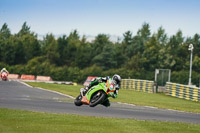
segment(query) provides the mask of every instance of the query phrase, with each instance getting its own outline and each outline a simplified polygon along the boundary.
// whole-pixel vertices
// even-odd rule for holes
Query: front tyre
[[[3,81],[7,81],[7,78],[2,78]]]
[[[99,91],[95,93],[94,93],[91,98],[89,106],[91,107],[95,107],[96,105],[101,103],[105,100],[107,95],[106,94],[104,91]]]
[[[82,95],[79,95],[79,97],[78,95],[74,101],[74,103],[76,106],[80,106],[84,103],[81,102],[82,98]]]

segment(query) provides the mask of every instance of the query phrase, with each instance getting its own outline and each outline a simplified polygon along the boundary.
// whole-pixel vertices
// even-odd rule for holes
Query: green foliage
[[[74,81],[82,83],[86,78],[88,76],[105,76],[109,75],[111,76],[116,73],[120,75],[124,78],[154,79],[154,71],[159,68],[166,69],[171,69],[172,73],[172,82],[187,84],[190,61],[190,52],[188,49],[189,44],[194,44],[193,59],[193,69],[192,82],[197,85],[199,84],[200,74],[200,35],[196,34],[192,37],[183,37],[182,31],[180,29],[175,35],[167,36],[167,35],[162,27],[158,28],[157,32],[151,34],[150,26],[148,23],[144,23],[134,36],[130,30],[123,34],[123,40],[116,43],[111,42],[108,35],[104,34],[98,34],[92,42],[88,42],[85,36],[81,37],[76,29],[68,35],[59,36],[57,40],[54,35],[50,33],[44,36],[43,40],[39,40],[34,32],[33,33],[25,21],[20,30],[17,34],[12,34],[6,23],[5,22],[0,30],[0,63],[1,61],[0,67],[7,67],[10,72],[22,74],[45,75],[49,75],[55,80],[65,80]]]
[[[9,72],[12,73],[21,74],[19,75],[23,74],[27,74],[25,73],[29,74],[28,73],[26,70],[24,65],[18,64],[20,65],[13,65],[8,67]]]
[[[110,40],[109,42],[109,37],[107,35],[103,34],[99,34],[99,36],[98,34],[92,44],[93,56],[95,56],[99,54],[103,51],[104,46],[107,45],[111,44]]]
[[[174,82],[182,84],[188,84],[189,80],[189,71],[183,70],[181,71],[176,71],[172,72],[172,77],[171,75],[172,79],[170,79]],[[199,79],[200,75],[198,72],[192,71],[192,84],[195,85],[200,86],[200,77]]]
[[[102,50],[101,54],[98,55],[93,58],[93,63],[96,64],[96,65],[101,67],[105,70],[107,70],[111,68],[116,67],[117,63],[115,59],[114,61],[114,52],[111,45],[106,45],[103,47],[103,52]]]
[[[5,23],[4,23],[0,31],[0,38],[1,40],[5,40],[9,38],[11,35],[10,29],[9,29],[7,24]]]
[[[55,78],[52,79],[54,80],[58,80],[59,81],[63,80],[67,81],[71,81],[72,80],[68,79],[69,74],[68,76],[69,73],[68,69],[65,67],[51,67],[53,68],[49,70],[52,70],[50,72],[50,76]]]
[[[94,65],[89,67],[88,67],[81,70],[79,76],[79,83],[83,83],[87,78],[88,76],[92,76],[96,77],[101,76],[106,76],[102,74],[103,71],[101,67]]]
[[[27,74],[40,75],[44,75],[48,73],[49,72],[44,72],[48,70],[49,70],[50,65],[51,64],[47,62],[44,57],[36,57],[32,59],[27,63],[25,69],[26,67],[26,70]]]
[[[44,43],[43,48],[44,54],[49,62],[52,64],[56,64],[59,58],[59,53],[57,51],[58,47],[57,42],[52,34],[48,35],[48,33],[44,39]]]
[[[30,28],[27,24],[28,23],[24,22],[21,29],[18,33],[18,36],[22,36],[28,34],[30,34],[31,33]]]

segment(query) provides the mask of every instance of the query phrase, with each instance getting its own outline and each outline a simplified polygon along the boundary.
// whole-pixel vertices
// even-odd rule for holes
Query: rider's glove
[[[111,97],[116,98],[117,98],[117,95],[115,94]]]
[[[88,90],[90,88],[87,86],[86,85],[85,90]]]
[[[120,88],[121,87],[116,87],[116,90],[119,90]]]
[[[102,80],[100,79],[97,80],[99,81],[97,82],[102,83]]]

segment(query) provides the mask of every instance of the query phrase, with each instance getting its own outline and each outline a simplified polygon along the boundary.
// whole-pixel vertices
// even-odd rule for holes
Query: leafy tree
[[[11,35],[10,29],[9,29],[7,24],[5,23],[4,23],[0,31],[0,40],[4,40],[8,39]]]
[[[123,53],[125,53],[126,55],[127,50],[129,53],[129,47],[132,43],[132,35],[131,31],[128,31],[123,34],[124,40],[123,38],[122,45]],[[127,54],[128,56],[129,54],[130,53]]]
[[[144,23],[142,26],[142,28],[138,30],[137,34],[138,38],[139,36],[143,42],[143,43],[149,40],[151,34],[150,29],[150,25],[148,23]]]
[[[2,43],[0,48],[1,54],[1,60],[6,63],[10,65],[13,65],[14,63],[15,57],[15,53],[14,55],[15,51],[13,46],[14,45],[10,43],[9,40],[5,40],[7,41],[4,41],[4,43]]]
[[[56,64],[59,58],[59,52],[58,54],[57,49],[58,47],[57,42],[52,34],[47,34],[45,38],[44,39],[44,46],[43,44],[44,56],[51,62],[49,63]]]
[[[144,45],[149,39],[151,34],[150,29],[150,25],[146,23],[145,22],[142,26],[142,28],[137,31],[137,35],[133,37],[132,42],[134,43],[127,49],[131,49],[131,54],[128,56],[130,57],[135,55],[139,53],[141,53],[141,55],[144,51]]]
[[[93,58],[93,63],[97,65],[98,66],[102,67],[104,70],[108,70],[108,69],[116,67],[117,63],[115,59],[114,61],[114,56],[113,58],[114,52],[112,48],[112,45],[105,45],[101,54],[98,55]]]
[[[37,36],[35,36],[31,34],[26,34],[27,35],[23,35],[21,38],[21,43],[22,43],[24,48],[25,58],[26,62],[33,58],[34,57],[39,56],[41,52],[40,50],[40,46],[38,41],[36,37]]]
[[[14,56],[14,64],[25,64],[26,62],[26,57],[25,59],[26,55],[25,57],[25,51],[23,43],[17,36],[16,38],[16,35],[12,36],[10,39],[10,43],[13,44],[14,53],[12,53]]]
[[[10,47],[11,46],[6,46],[6,44],[10,45],[8,44],[9,38],[11,35],[10,29],[8,27],[6,23],[4,23],[0,31],[0,61],[5,61],[6,63],[6,58],[8,55],[4,52],[8,52],[4,50],[7,50],[5,49]]]
[[[24,22],[21,29],[18,33],[18,36],[22,36],[27,34],[31,34],[30,27],[26,24],[28,23]]]
[[[122,44],[113,44],[113,49],[112,47],[113,51],[113,54],[112,52],[113,56],[113,60],[116,61],[116,66],[113,66],[113,68],[119,68],[123,66],[128,60],[128,57],[124,54],[123,53]]]
[[[70,33],[70,34],[67,38],[67,47],[65,47],[64,52],[64,63],[69,66],[75,66],[75,63],[74,62],[77,55],[78,55],[77,50],[80,46],[80,36],[78,34],[77,30],[74,30],[74,31]]]
[[[59,58],[58,65],[61,66],[65,64],[65,59],[66,55],[65,57],[66,54],[64,50],[67,48],[68,43],[66,35],[62,35],[64,36],[58,38],[57,43],[58,43],[58,47],[57,51],[59,54]]]
[[[200,57],[196,56],[194,56],[193,63],[193,70],[197,71],[195,72],[200,72],[200,66],[199,68],[200,64]],[[200,77],[200,76],[199,75],[199,77]]]
[[[161,27],[160,26],[156,34],[155,35],[157,40],[161,45],[165,46],[166,45],[168,40],[167,35],[165,32],[165,30]]]
[[[85,37],[83,35],[83,37],[80,43],[82,44],[80,46],[77,50],[77,52],[75,60],[75,66],[78,66],[82,69],[90,66],[91,65],[92,57],[93,56],[91,56],[93,52],[92,49],[91,44],[87,42]]]
[[[144,60],[143,65],[145,66],[143,66],[145,70],[153,71],[160,66],[158,66],[159,54],[160,54],[159,52],[161,48],[161,47],[155,36],[153,35],[149,40],[146,44],[145,42],[145,49],[143,55]]]
[[[186,61],[187,60],[185,60],[188,54],[187,55],[188,50],[187,52],[186,44],[184,44],[184,39],[182,35],[182,32],[180,31],[179,30],[176,34],[176,35],[171,36],[168,43],[167,44],[166,48],[168,49],[166,51],[168,56],[167,57],[168,62],[169,60],[168,64],[169,62],[168,66],[170,63],[170,68],[173,70],[181,70],[183,67]]]
[[[167,51],[166,47],[168,40],[167,34],[166,34],[164,29],[162,27],[158,27],[160,28],[156,31],[158,32],[153,35],[154,37],[155,35],[157,45],[159,46],[158,53],[157,52],[158,56],[157,63],[157,67],[165,69],[169,67],[166,67],[166,59],[168,55],[167,54],[166,49]]]
[[[37,56],[40,56],[41,52],[41,48],[39,43],[37,39],[37,37],[34,33],[30,31],[30,27],[28,26],[26,22],[23,23],[25,24],[23,24],[21,29],[14,38],[14,40],[17,42],[13,42],[14,46],[16,50],[15,51],[15,56],[20,56],[18,57],[20,58],[16,57],[15,62],[16,64],[21,63],[26,63],[33,58]]]
[[[105,45],[107,45],[111,43],[109,40],[109,37],[107,35],[103,34],[100,34],[96,36],[94,42],[93,40],[92,47],[93,55],[91,56],[95,56],[101,53]]]
[[[199,58],[200,56],[200,51],[199,53],[200,49],[200,35],[199,34],[195,34],[192,39],[191,42],[193,44],[194,48],[194,54],[198,56]],[[188,44],[189,44],[189,43],[188,42]]]

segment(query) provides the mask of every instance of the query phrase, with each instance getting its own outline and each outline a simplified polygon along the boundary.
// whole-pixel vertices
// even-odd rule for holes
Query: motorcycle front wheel
[[[106,97],[106,93],[103,91],[99,91],[95,93],[94,93],[91,98],[90,101],[89,107],[90,105],[90,107],[94,107],[98,104],[100,104],[104,101]]]
[[[7,78],[2,78],[3,81],[7,81]]]

